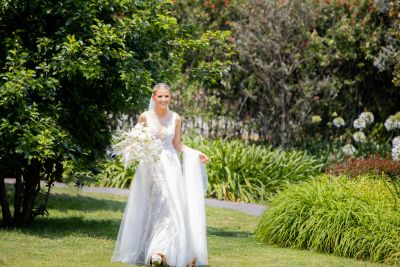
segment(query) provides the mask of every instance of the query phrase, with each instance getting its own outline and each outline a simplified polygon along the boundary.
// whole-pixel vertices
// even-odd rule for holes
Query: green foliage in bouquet
[[[391,264],[400,264],[400,231],[399,195],[393,193],[398,186],[395,181],[386,181],[377,177],[362,176],[357,179],[349,179],[345,177],[335,178],[327,176],[323,176],[318,179],[311,180],[297,185],[291,184],[272,198],[270,203],[270,207],[260,219],[256,232],[256,236],[260,241],[270,244],[276,244],[289,247],[319,251],[347,257]]]
[[[297,151],[285,151],[281,149],[276,149],[266,145],[257,145],[242,141],[211,140],[199,139],[185,139],[184,143],[207,154],[210,158],[207,168],[209,179],[208,195],[222,199],[237,201],[254,201],[264,199],[281,189],[288,182],[297,182],[310,179],[321,172],[322,165],[318,163],[317,159],[305,153]]]

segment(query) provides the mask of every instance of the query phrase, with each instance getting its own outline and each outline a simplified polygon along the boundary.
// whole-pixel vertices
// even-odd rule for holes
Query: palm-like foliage
[[[305,153],[297,151],[285,151],[281,149],[275,149],[267,145],[256,145],[241,141],[207,140],[195,139],[193,140],[185,140],[185,143],[207,154],[210,158],[210,162],[207,166],[209,178],[209,183],[208,194],[217,198],[238,201],[253,201],[263,199],[274,193],[288,182],[296,182],[309,179],[319,173],[322,167],[315,158],[310,156]]]

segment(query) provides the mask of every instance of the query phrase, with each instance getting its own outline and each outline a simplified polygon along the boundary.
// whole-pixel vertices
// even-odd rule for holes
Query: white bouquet
[[[113,147],[113,151],[115,155],[121,155],[121,160],[124,164],[125,169],[126,168],[133,165],[137,162],[156,162],[159,158],[159,156],[162,150],[162,145],[161,140],[157,139],[150,131],[149,128],[139,123],[129,131],[124,131],[120,133],[117,138],[117,142]]]

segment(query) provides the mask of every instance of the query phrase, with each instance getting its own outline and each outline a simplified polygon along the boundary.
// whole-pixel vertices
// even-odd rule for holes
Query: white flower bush
[[[357,151],[355,147],[351,144],[346,144],[346,145],[342,147],[342,151],[346,156],[350,156],[354,155]]]
[[[354,120],[353,123],[353,127],[356,129],[362,130],[366,128],[367,124],[365,120],[360,118],[358,118]]]
[[[367,142],[367,139],[365,133],[361,131],[356,131],[358,132],[353,133],[353,139],[354,141],[359,143],[363,143]]]
[[[396,161],[399,161],[400,159],[400,136],[395,137],[392,141],[392,159]]]
[[[362,112],[359,116],[358,118],[353,121],[353,127],[356,129],[362,130],[366,128],[367,126],[371,125],[374,121],[374,115],[370,112]]]
[[[341,117],[335,117],[337,118],[333,119],[333,122],[332,120],[334,126],[338,128],[345,126],[345,122],[343,118]]]
[[[385,128],[389,131],[395,130],[396,129],[400,129],[400,112],[398,112],[394,115],[390,115],[386,120],[384,124]]]
[[[374,121],[374,115],[370,112],[363,112],[359,115],[359,119],[361,119],[365,121],[367,125],[369,125],[373,123]]]
[[[124,164],[125,169],[126,168],[133,165],[137,162],[153,162],[157,161],[162,150],[162,145],[161,140],[157,139],[150,131],[148,128],[139,123],[129,131],[124,131],[119,133],[118,141],[113,147],[113,151],[115,155],[121,155],[121,160]]]

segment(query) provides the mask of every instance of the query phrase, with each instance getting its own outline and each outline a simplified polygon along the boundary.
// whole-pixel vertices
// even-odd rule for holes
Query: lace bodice
[[[164,149],[171,150],[169,151],[174,151],[172,142],[175,135],[176,114],[170,110],[166,118],[162,121],[158,118],[153,110],[146,111],[146,122],[150,130],[156,137],[156,138],[160,139],[163,145]]]

